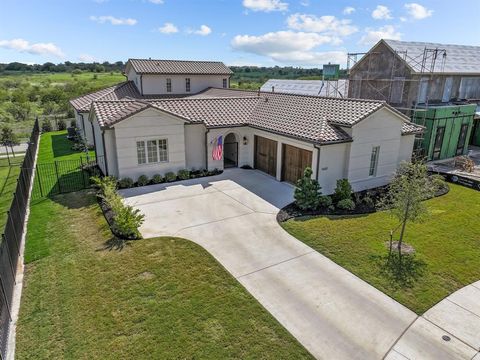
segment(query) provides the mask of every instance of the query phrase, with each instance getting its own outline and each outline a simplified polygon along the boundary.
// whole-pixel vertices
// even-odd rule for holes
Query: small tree
[[[402,247],[407,222],[421,222],[429,213],[428,209],[423,201],[434,196],[443,182],[438,177],[428,176],[426,164],[420,163],[412,163],[402,162],[397,170],[395,175],[389,186],[387,193],[381,201],[380,206],[385,209],[388,209],[393,216],[399,220],[400,234],[397,247],[399,255],[401,261]]]
[[[312,210],[317,208],[319,204],[321,193],[321,188],[317,180],[311,178],[312,173],[312,169],[308,166],[304,171],[303,177],[297,181],[296,188],[294,193],[294,197],[297,205],[300,209],[305,210]]]
[[[0,144],[6,148],[7,152],[7,157],[8,155],[8,148],[9,146],[11,150],[14,157],[15,157],[15,152],[14,154],[13,146],[19,145],[20,144],[16,135],[10,127],[6,126],[3,126],[0,135]]]

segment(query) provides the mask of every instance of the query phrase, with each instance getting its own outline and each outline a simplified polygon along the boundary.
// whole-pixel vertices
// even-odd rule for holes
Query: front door
[[[312,151],[306,150],[297,147],[285,144],[283,146],[282,176],[282,181],[286,181],[293,184],[296,184],[297,180],[303,176],[303,173],[306,167],[312,167]]]
[[[254,160],[254,168],[262,171],[272,176],[276,177],[277,151],[277,142],[266,138],[255,135],[254,140],[254,148],[255,153]]]

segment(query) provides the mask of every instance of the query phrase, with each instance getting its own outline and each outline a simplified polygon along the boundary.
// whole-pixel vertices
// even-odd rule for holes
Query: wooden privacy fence
[[[0,356],[3,360],[6,356],[9,329],[11,322],[11,313],[13,294],[15,283],[16,273],[20,252],[22,235],[23,235],[30,191],[30,187],[34,173],[35,156],[39,140],[39,128],[38,119],[36,119],[34,125],[30,138],[29,143],[22,165],[13,199],[7,215],[6,225],[2,232],[0,247],[0,336]]]

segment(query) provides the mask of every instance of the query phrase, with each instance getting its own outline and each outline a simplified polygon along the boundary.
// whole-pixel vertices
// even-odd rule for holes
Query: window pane
[[[162,140],[158,140],[159,157],[159,161],[162,162],[168,162],[168,146],[167,139],[160,139]]]
[[[227,79],[223,79],[223,88],[227,88]]]
[[[157,147],[157,141],[155,140],[151,140],[147,141],[147,149],[148,159],[148,163],[153,163],[158,162]]]
[[[145,148],[145,144],[143,141],[139,141],[135,144],[137,144],[137,154],[138,164],[144,164],[146,163]]]
[[[171,80],[172,79],[168,78],[166,80],[166,88],[167,92],[171,92],[172,91],[172,87]]]
[[[372,148],[371,159],[369,172],[369,176],[376,176],[377,168],[379,153],[379,148],[378,146]]]
[[[186,83],[185,81],[186,88],[186,92],[190,92],[190,78],[187,78],[185,79]]]

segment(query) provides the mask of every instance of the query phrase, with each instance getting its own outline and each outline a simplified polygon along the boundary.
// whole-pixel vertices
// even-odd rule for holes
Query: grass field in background
[[[399,225],[387,212],[378,212],[373,214],[353,216],[326,216],[293,220],[283,223],[283,228],[297,238],[419,314],[423,313],[439,301],[460,288],[480,279],[480,223],[478,219],[480,212],[480,192],[456,185],[451,185],[449,194],[426,201],[432,214],[425,223],[408,224],[404,241],[414,247],[416,253],[408,283],[403,280],[399,283],[384,267],[387,252],[386,243],[389,238],[389,231]]]

